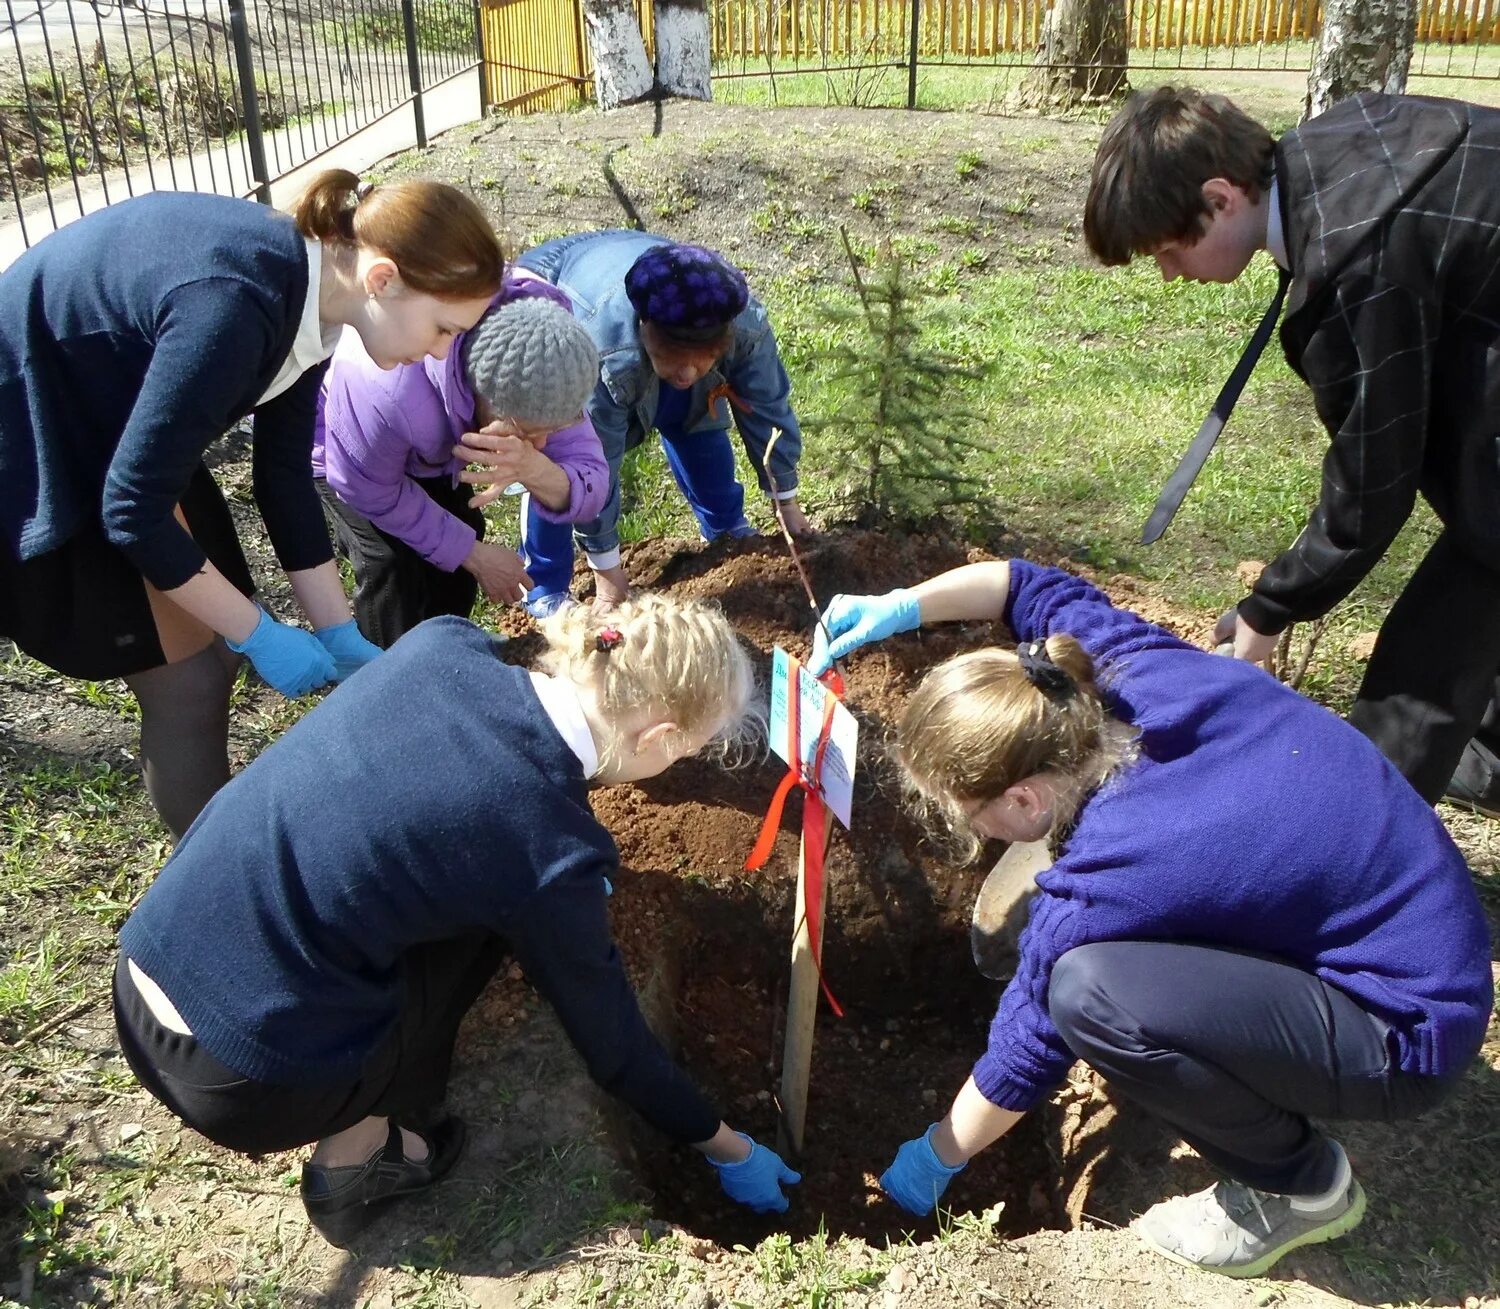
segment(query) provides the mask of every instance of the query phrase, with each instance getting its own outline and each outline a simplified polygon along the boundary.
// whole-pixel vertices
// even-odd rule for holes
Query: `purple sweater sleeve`
[[[1013,559],[1009,562],[1010,582],[1004,619],[1018,641],[1036,641],[1054,634],[1069,634],[1080,642],[1096,665],[1113,664],[1141,650],[1198,649],[1129,611],[1117,608],[1101,590],[1083,579],[1062,570]]]
[[[973,1069],[974,1082],[989,1101],[1005,1108],[1023,1112],[1063,1080],[1074,1058],[1049,1017],[1048,996],[1053,966],[1064,953],[1082,943],[1115,935],[1115,929],[1130,917],[1095,904],[1086,912],[1076,894],[1091,891],[1089,875],[1097,869],[1065,854],[1044,877],[1020,943],[1018,971],[1004,992],[990,1030],[988,1048]],[[1077,639],[1094,661],[1114,710],[1133,721],[1136,710],[1130,657],[1145,650],[1197,650],[1131,612],[1116,608],[1104,593],[1085,580],[1058,569],[1012,559],[1005,620],[1019,642],[1065,633]]]
[[[366,376],[373,363],[345,356],[342,347],[329,373],[324,396],[324,462],[328,483],[343,501],[438,568],[451,572],[462,566],[477,539],[472,528],[437,504],[407,473],[408,458],[420,443],[413,424],[425,422],[442,405],[420,365],[406,365],[382,377]]]
[[[992,1104],[1018,1112],[1027,1110],[1064,1079],[1075,1058],[1052,1022],[1047,1004],[1052,968],[1061,955],[1087,939],[1076,902],[1043,892],[1037,897],[1020,943],[1018,970],[1003,993],[990,1029],[987,1049],[971,1070],[977,1088]]]
[[[534,496],[531,501],[541,519],[555,522],[585,522],[598,516],[608,496],[609,474],[601,443],[589,419],[585,414],[579,422],[553,433],[548,439],[543,451],[568,477],[570,490],[568,504],[560,511],[551,510]]]

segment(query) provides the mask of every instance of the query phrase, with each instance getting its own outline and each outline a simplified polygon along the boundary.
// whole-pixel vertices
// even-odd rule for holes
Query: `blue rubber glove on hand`
[[[838,595],[830,602],[815,634],[813,654],[807,668],[815,676],[821,676],[832,664],[865,644],[918,628],[921,622],[918,598],[913,590],[899,589],[878,596]],[[824,628],[832,639],[831,646],[824,638]]]
[[[758,1213],[785,1212],[790,1206],[781,1186],[800,1183],[801,1175],[787,1166],[777,1153],[742,1133],[735,1133],[751,1145],[751,1155],[741,1162],[728,1164],[709,1161],[718,1170],[722,1187],[729,1197]]]
[[[315,630],[313,634],[335,661],[334,681],[341,681],[358,669],[383,653],[382,649],[366,639],[358,629],[356,621],[351,619],[343,623]]]
[[[880,1178],[880,1187],[901,1207],[918,1216],[929,1215],[953,1178],[966,1164],[950,1167],[942,1163],[932,1146],[930,1138],[937,1125],[933,1124],[923,1136],[906,1142],[900,1148],[892,1164]]]
[[[287,698],[296,698],[335,679],[335,659],[311,633],[275,621],[263,608],[256,627],[243,643],[227,642],[230,649],[249,658],[256,671],[267,684]]]

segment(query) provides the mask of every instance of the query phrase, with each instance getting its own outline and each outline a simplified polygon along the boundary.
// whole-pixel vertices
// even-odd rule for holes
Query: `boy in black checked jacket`
[[[1350,720],[1378,744],[1430,803],[1445,795],[1500,817],[1500,713],[1495,704],[1500,661],[1500,110],[1436,98],[1359,94],[1276,140],[1225,98],[1188,88],[1164,87],[1132,99],[1107,127],[1097,153],[1085,213],[1085,236],[1096,257],[1113,266],[1149,254],[1167,279],[1232,282],[1264,248],[1292,279],[1279,336],[1290,366],[1307,382],[1330,439],[1318,502],[1297,540],[1274,560],[1217,633],[1242,659],[1263,660],[1288,624],[1324,615],[1350,593],[1393,541],[1421,493],[1435,510],[1443,530],[1385,620]]]

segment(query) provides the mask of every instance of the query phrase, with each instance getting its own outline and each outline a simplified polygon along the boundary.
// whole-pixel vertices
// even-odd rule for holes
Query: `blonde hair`
[[[292,215],[302,235],[322,242],[355,246],[384,255],[395,263],[404,284],[415,291],[451,301],[491,296],[499,290],[505,267],[500,243],[486,216],[469,196],[447,184],[425,180],[411,180],[364,187],[355,173],[331,168],[318,174],[292,207]]]
[[[687,734],[715,728],[713,741],[723,750],[748,743],[756,736],[755,681],[751,661],[721,609],[713,603],[643,592],[600,616],[588,605],[572,605],[547,618],[541,626],[549,648],[540,661],[549,674],[594,689],[600,709],[611,723],[621,723],[630,712],[643,709],[661,713]],[[614,740],[601,751],[605,760],[617,757]]]
[[[1082,798],[1131,757],[1135,731],[1112,715],[1100,697],[1091,659],[1074,637],[1056,633],[1045,641],[1046,657],[1066,674],[1070,684],[1048,692],[1029,679],[1016,650],[988,648],[956,656],[929,672],[910,698],[901,717],[894,751],[914,807],[947,824],[968,859],[977,855],[981,843],[971,827],[964,805],[995,800],[1016,783],[1042,772],[1058,773],[1074,784],[1054,811],[1053,836],[1069,827]]]

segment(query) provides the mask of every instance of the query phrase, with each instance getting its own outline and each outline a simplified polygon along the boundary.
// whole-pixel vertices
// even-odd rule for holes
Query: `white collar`
[[[600,769],[598,753],[578,691],[568,682],[534,671],[530,671],[533,687],[544,709],[559,734],[581,763],[586,778],[592,778]]]
[[[288,389],[308,370],[331,356],[340,339],[343,329],[342,324],[323,324],[319,311],[321,271],[321,243],[304,237],[307,252],[308,286],[292,348],[272,382],[257,403],[264,404]]]
[[[1285,241],[1279,202],[1279,181],[1274,176],[1267,196],[1268,212],[1267,219],[1266,248],[1281,268],[1290,271],[1289,259]]]

